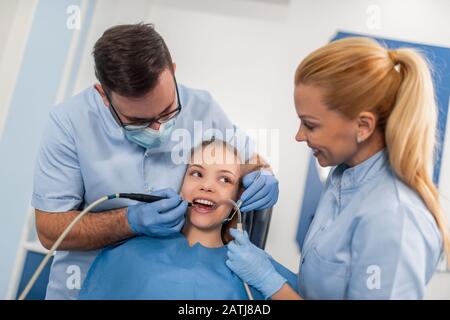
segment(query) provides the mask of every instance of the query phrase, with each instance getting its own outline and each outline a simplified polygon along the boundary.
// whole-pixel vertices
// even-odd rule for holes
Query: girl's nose
[[[214,190],[211,183],[207,181],[205,181],[201,184],[200,189],[201,190],[205,192],[213,192]]]

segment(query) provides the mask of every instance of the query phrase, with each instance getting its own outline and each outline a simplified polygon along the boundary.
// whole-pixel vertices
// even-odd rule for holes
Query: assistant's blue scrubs
[[[331,171],[316,212],[305,239],[298,280],[299,292],[303,298],[310,299],[419,299],[423,298],[426,285],[434,273],[442,252],[442,240],[434,218],[417,193],[402,182],[394,173],[389,163],[386,151],[382,150],[361,164],[350,168],[345,165],[340,165]]]

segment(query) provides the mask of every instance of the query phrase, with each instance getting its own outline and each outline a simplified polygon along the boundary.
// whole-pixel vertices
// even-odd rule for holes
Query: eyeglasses
[[[119,117],[115,107],[113,105],[109,95],[105,93],[107,99],[110,105],[111,114],[115,120],[124,130],[131,131],[139,131],[143,130],[156,123],[162,124],[170,120],[178,115],[181,111],[182,107],[179,95],[179,92],[177,82],[175,76],[174,77],[175,86],[177,98],[177,108],[168,112],[161,114],[160,115],[142,122],[132,123],[124,123]]]

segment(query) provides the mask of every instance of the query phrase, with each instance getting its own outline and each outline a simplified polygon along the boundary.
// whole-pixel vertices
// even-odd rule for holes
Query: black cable
[[[134,193],[119,193],[118,196],[120,198],[125,198],[142,202],[150,203],[165,199],[167,198],[153,195],[142,194]],[[188,202],[188,206],[192,206],[192,203]]]

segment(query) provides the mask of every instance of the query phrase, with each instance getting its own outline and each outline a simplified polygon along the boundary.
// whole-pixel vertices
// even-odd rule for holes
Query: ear
[[[173,71],[175,75],[176,69],[176,63],[173,63],[172,65],[173,67]]]
[[[357,127],[358,125],[357,134],[357,138],[360,142],[365,141],[372,135],[376,128],[378,117],[373,113],[364,111],[359,114],[357,121]]]
[[[109,107],[109,102],[107,98],[104,90],[101,84],[98,83],[94,85],[95,88],[98,92],[102,98],[103,101],[106,107]]]

